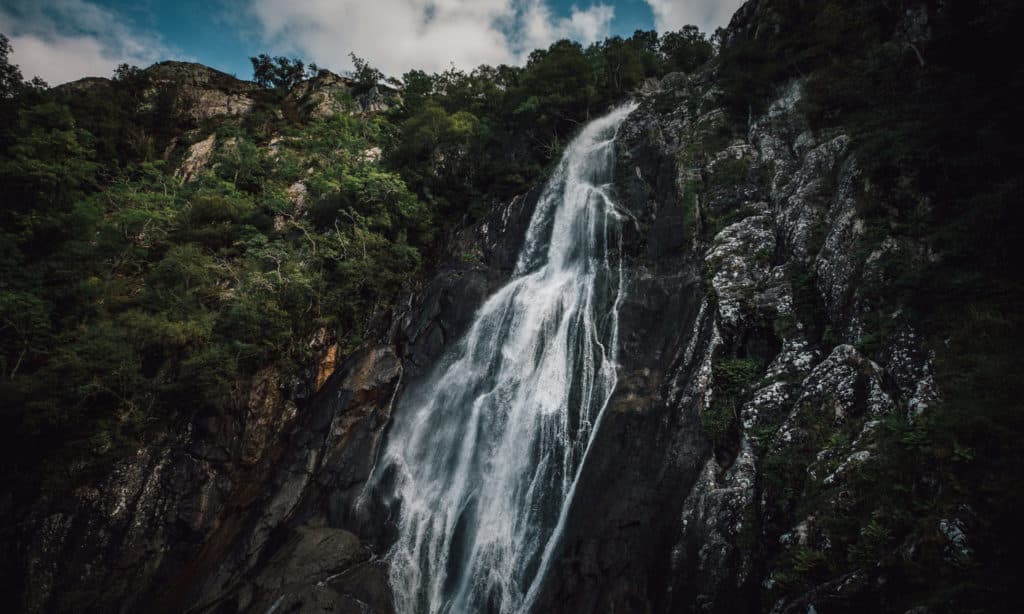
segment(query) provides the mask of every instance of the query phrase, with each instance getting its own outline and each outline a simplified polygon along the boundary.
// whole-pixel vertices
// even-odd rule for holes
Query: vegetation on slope
[[[372,92],[383,76],[359,57],[352,92],[339,98],[343,112],[315,120],[288,93],[319,70],[293,58],[252,57],[258,91],[253,109],[243,116],[197,119],[175,82],[154,82],[153,71],[122,65],[109,83],[47,89],[41,81],[26,82],[9,60],[10,44],[0,37],[0,180],[6,192],[0,215],[0,427],[5,450],[4,479],[27,502],[40,479],[81,482],[83,468],[99,470],[138,444],[204,412],[235,412],[251,375],[273,366],[295,384],[314,359],[309,341],[323,329],[347,350],[360,343],[373,313],[386,306],[442,252],[446,235],[482,214],[493,199],[507,197],[534,184],[580,124],[622,98],[644,80],[674,70],[692,70],[712,56],[712,45],[694,27],[661,37],[650,31],[585,47],[565,40],[533,53],[524,67],[482,66],[472,72],[406,73],[402,93],[385,113],[362,113],[351,98]],[[188,183],[175,174],[189,144],[205,140],[215,133],[214,158]],[[287,190],[300,179],[307,188],[301,208]]]

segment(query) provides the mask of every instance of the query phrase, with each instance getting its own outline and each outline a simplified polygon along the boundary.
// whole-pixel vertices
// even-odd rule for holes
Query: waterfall
[[[544,576],[563,529],[579,472],[616,382],[617,329],[622,280],[620,219],[611,195],[616,131],[635,105],[627,105],[587,125],[570,144],[539,199],[511,280],[484,303],[463,339],[451,346],[433,374],[410,386],[395,411],[394,423],[374,474],[387,473],[397,510],[397,540],[388,552],[389,576],[398,612],[522,612],[528,610]]]

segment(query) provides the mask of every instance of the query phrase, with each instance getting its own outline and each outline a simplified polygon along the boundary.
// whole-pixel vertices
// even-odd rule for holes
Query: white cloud
[[[675,31],[686,25],[697,25],[703,32],[711,33],[718,27],[726,26],[735,11],[743,4],[744,0],[645,0],[652,10],[655,20],[655,28],[659,31]]]
[[[518,63],[533,49],[567,37],[586,43],[606,36],[615,10],[606,4],[594,4],[582,9],[574,6],[568,17],[554,15],[544,0],[305,0],[255,0],[250,10],[257,23],[264,41],[299,54],[323,66],[342,68],[349,67],[348,53],[354,52],[389,74],[399,74],[409,69],[441,70],[453,64],[466,70],[482,64]]]
[[[546,47],[556,40],[567,38],[585,43],[605,38],[608,34],[611,21],[614,16],[614,8],[608,5],[598,4],[582,10],[574,5],[569,17],[554,17],[549,7],[543,2],[538,0],[530,3],[522,14],[518,45],[520,53],[528,53],[534,49]]]
[[[86,76],[110,76],[116,66],[123,62],[144,66],[171,55],[171,51],[162,44],[158,36],[140,31],[115,13],[86,0],[15,0],[0,9],[0,30],[10,38],[13,49],[12,62],[19,65],[25,78],[40,76],[52,86]]]

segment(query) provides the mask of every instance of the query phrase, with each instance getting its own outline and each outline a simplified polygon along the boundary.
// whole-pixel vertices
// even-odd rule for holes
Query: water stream
[[[388,473],[397,510],[398,539],[388,553],[389,575],[398,613],[524,612],[536,595],[560,538],[578,475],[616,381],[617,317],[622,285],[620,216],[612,199],[614,140],[619,126],[636,105],[628,105],[588,124],[569,146],[538,201],[512,279],[481,306],[464,338],[449,348],[433,374],[412,385],[399,402],[388,441],[374,472]]]

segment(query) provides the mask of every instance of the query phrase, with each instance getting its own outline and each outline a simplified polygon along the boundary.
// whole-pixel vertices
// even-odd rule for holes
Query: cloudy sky
[[[0,32],[8,35],[14,48],[13,60],[27,77],[38,75],[53,85],[85,76],[108,76],[120,62],[144,66],[167,58],[198,61],[247,79],[252,72],[247,57],[263,52],[300,57],[336,71],[350,68],[350,50],[390,74],[399,75],[412,67],[438,71],[452,65],[468,69],[480,64],[520,63],[530,51],[564,37],[587,43],[615,34],[627,36],[637,29],[673,30],[692,23],[709,32],[724,24],[743,0],[172,0],[4,0],[0,5]]]

